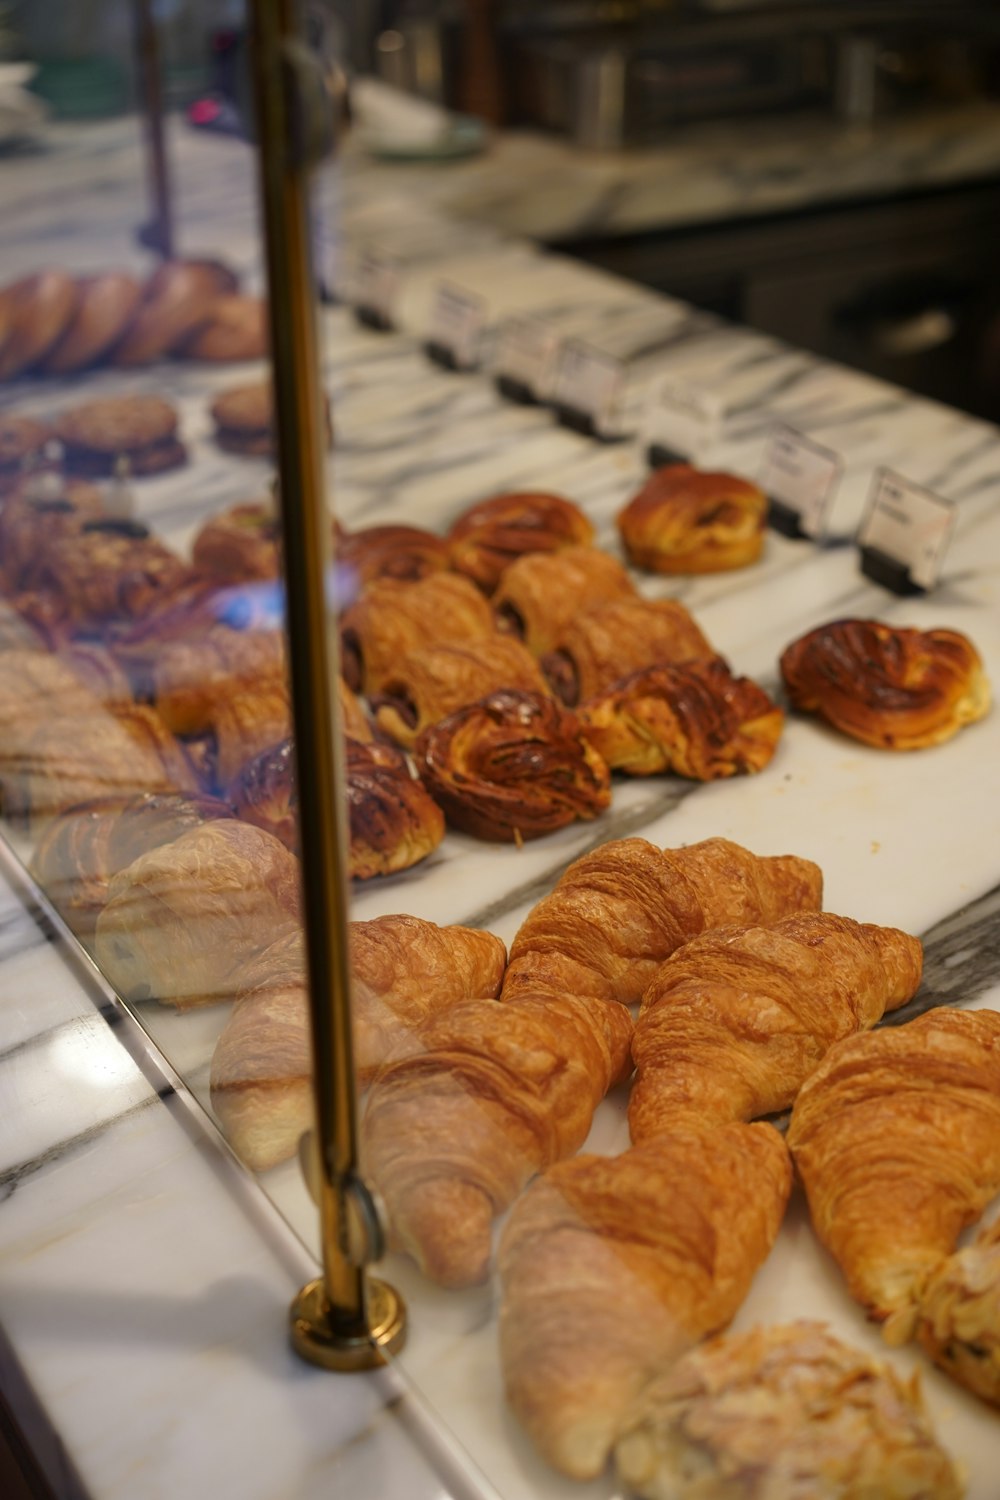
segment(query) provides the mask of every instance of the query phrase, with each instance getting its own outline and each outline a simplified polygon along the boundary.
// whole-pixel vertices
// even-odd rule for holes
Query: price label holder
[[[557,355],[550,402],[559,422],[574,430],[603,441],[614,441],[618,435],[612,432],[612,420],[623,390],[625,377],[624,367],[620,359],[582,341],[571,339],[560,344]]]
[[[656,383],[651,391],[644,422],[643,437],[647,461],[653,469],[676,463],[697,462],[705,451],[721,437],[724,418],[724,406],[720,396],[672,377],[668,377]]]
[[[425,351],[434,362],[450,370],[461,371],[476,369],[487,315],[485,300],[454,285],[445,282],[438,288],[433,307],[430,334],[424,345]]]
[[[838,454],[784,424],[776,424],[772,429],[766,446],[759,483],[769,500],[768,523],[774,529],[789,537],[817,539],[823,535],[829,510],[843,472],[843,462]]]
[[[958,511],[954,503],[888,469],[880,469],[875,473],[869,505],[856,537],[861,555],[861,570],[866,576],[899,594],[923,593],[931,589],[937,580]]]
[[[546,399],[551,384],[559,341],[556,331],[535,317],[521,316],[505,321],[499,332],[494,363],[494,379],[497,390],[508,399],[521,404],[536,404]]]
[[[380,331],[388,331],[394,327],[393,314],[399,285],[400,271],[398,262],[392,255],[375,248],[367,248],[360,255],[355,274],[353,300],[355,316],[364,326]]]

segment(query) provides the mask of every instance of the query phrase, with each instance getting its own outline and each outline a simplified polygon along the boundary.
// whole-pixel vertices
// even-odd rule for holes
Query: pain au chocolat
[[[635,566],[654,573],[677,574],[707,573],[743,567],[757,560],[762,550],[768,504],[766,496],[755,484],[733,475],[700,471],[684,463],[657,469],[617,517],[617,525],[627,557]]]
[[[655,664],[683,662],[717,655],[687,609],[675,599],[649,600],[640,598],[618,600],[581,614],[565,628],[556,647],[542,657],[541,666],[555,695],[571,708],[606,689],[630,673]]]
[[[343,674],[351,689],[369,694],[379,691],[387,677],[397,673],[401,659],[418,649],[448,641],[467,643],[492,637],[495,633],[494,620],[488,602],[469,580],[452,573],[434,573],[410,583],[383,579],[372,584],[357,601],[346,610],[341,620],[341,657]]]
[[[532,552],[518,558],[504,570],[492,602],[498,628],[522,640],[534,656],[540,656],[556,647],[562,634],[578,614],[614,600],[633,598],[637,592],[623,565],[611,555],[593,547],[580,545],[563,548],[555,552]]]
[[[875,620],[843,619],[820,626],[793,642],[780,657],[781,675],[794,707],[818,714],[839,730],[877,749],[904,750],[924,748],[950,739],[964,726],[984,717],[990,706],[990,687],[978,651],[967,637],[951,629],[921,630],[894,626]]]

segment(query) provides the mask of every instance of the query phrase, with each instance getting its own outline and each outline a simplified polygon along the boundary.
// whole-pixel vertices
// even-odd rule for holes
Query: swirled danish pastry
[[[455,521],[449,534],[452,567],[472,580],[487,594],[493,594],[506,567],[516,559],[527,553],[552,552],[568,546],[591,543],[594,535],[593,525],[574,503],[558,495],[546,493],[516,492],[494,496],[473,505]]]
[[[919,749],[948,740],[964,726],[984,716],[990,707],[990,687],[978,652],[968,637],[949,629],[921,630],[891,626],[875,620],[843,619],[820,626],[790,644],[780,658],[781,673],[793,705],[798,709],[819,714],[837,729],[873,747],[895,750]]]
[[[662,574],[694,574],[736,569],[756,561],[762,551],[768,504],[766,496],[755,484],[733,475],[700,471],[686,464],[675,464],[658,469],[619,514],[617,525],[628,560],[641,569]]]

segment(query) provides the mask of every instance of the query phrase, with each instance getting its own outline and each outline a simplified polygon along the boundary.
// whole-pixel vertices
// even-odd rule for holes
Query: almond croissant
[[[984,1399],[1000,1407],[1000,1220],[982,1228],[972,1243],[945,1259],[930,1277],[920,1297],[920,1312],[917,1335],[923,1348],[948,1375]]]
[[[731,841],[715,837],[679,850],[663,850],[641,838],[610,841],[572,863],[549,895],[534,907],[515,936],[501,998],[508,1000],[525,990],[588,995],[630,1004],[638,1001],[662,962],[681,945],[709,928],[737,923],[771,922],[797,911],[819,909],[822,897],[822,875],[815,863],[793,856],[759,857]]]
[[[301,936],[296,932],[284,936],[243,967],[238,982],[237,1002],[215,1048],[211,1071],[211,1098],[223,1130],[238,1155],[254,1170],[264,1170],[293,1155],[300,1137],[312,1122],[312,1073],[308,993]],[[389,1053],[411,1049],[416,1028],[434,1015],[470,998],[492,997],[498,994],[506,955],[503,943],[491,933],[457,926],[443,927],[406,915],[393,915],[349,924],[354,1026],[354,1059],[359,1082],[366,1084]]]
[[[580,1480],[599,1475],[639,1393],[654,1374],[734,1316],[777,1235],[791,1187],[791,1164],[781,1136],[769,1125],[727,1125],[712,1131],[679,1131],[668,1140],[610,1157],[584,1155],[548,1170],[518,1201],[502,1234],[498,1254],[501,1281],[500,1350],[508,1400],[545,1458],[559,1470]]]
[[[828,913],[799,913],[768,926],[722,928],[692,940],[664,963],[645,992],[633,1042],[637,1076],[629,1103],[630,1130],[636,1143],[652,1139],[688,1115],[703,1121],[748,1120],[789,1108],[802,1084],[836,1040],[875,1026],[885,1011],[902,1005],[917,991],[923,966],[920,940],[896,929],[863,924]]]
[[[938,1008],[904,1025],[848,1039],[834,1046],[798,1095],[787,1138],[807,1194],[814,1228],[843,1271],[851,1294],[883,1328],[888,1343],[903,1343],[913,1334],[924,1285],[954,1248],[961,1230],[976,1220],[1000,1187],[1000,1013]]]
[[[374,1081],[361,1122],[364,1164],[387,1207],[393,1244],[410,1253],[430,1279],[446,1287],[465,1287],[484,1281],[489,1271],[493,1218],[507,1208],[530,1178],[550,1164],[577,1151],[587,1136],[596,1106],[627,1068],[631,1022],[627,1008],[566,995],[523,993],[506,1005],[487,1000],[469,1002],[432,1021],[419,1035],[420,1052],[387,1063]]]

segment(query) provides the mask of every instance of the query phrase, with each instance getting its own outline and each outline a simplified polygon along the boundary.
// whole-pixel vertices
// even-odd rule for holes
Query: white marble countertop
[[[450,1300],[430,1293],[401,1262],[388,1268],[413,1303],[413,1342],[393,1380],[325,1376],[297,1364],[286,1349],[286,1303],[312,1270],[313,1216],[292,1168],[255,1182],[232,1161],[204,1112],[208,1053],[221,1019],[143,1011],[142,1024],[171,1060],[166,1066],[132,1020],[116,1023],[92,975],[39,925],[8,870],[0,895],[0,1381],[59,1495],[109,1500],[212,1494],[244,1500],[307,1500],[340,1492],[387,1500],[456,1495],[609,1499],[608,1484],[574,1487],[545,1475],[505,1416],[498,1389],[489,1293]],[[402,257],[398,333],[361,329],[345,307],[325,312],[326,374],[338,425],[332,479],[337,508],[348,523],[388,518],[439,527],[481,495],[528,484],[562,491],[588,510],[603,546],[614,547],[613,517],[645,471],[635,431],[649,384],[665,374],[712,387],[728,414],[704,461],[756,473],[769,424],[781,418],[835,446],[847,464],[827,546],[769,536],[764,561],[747,573],[641,586],[682,598],[735,667],[774,689],[779,649],[807,627],[845,613],[963,629],[977,642],[994,685],[1000,680],[1000,431],[824,362],[482,228],[468,231],[404,175],[369,182],[353,168],[336,182],[348,257],[366,243],[385,243]],[[480,923],[509,940],[526,908],[586,846],[636,830],[671,846],[720,833],[763,853],[795,851],[820,861],[830,909],[906,927],[926,940],[927,966],[921,1002],[999,1006],[1000,802],[990,784],[1000,757],[1000,712],[948,744],[919,754],[889,757],[792,718],[772,766],[759,778],[702,786],[662,779],[618,785],[610,814],[517,851],[451,835],[426,865],[355,892],[356,917],[403,909],[435,920]],[[547,410],[503,403],[485,372],[457,376],[430,365],[419,344],[434,290],[444,276],[485,297],[491,323],[524,309],[623,358],[627,376],[618,443],[598,443],[556,426]],[[43,163],[0,163],[3,265],[10,275],[51,262],[80,270],[142,262],[131,235],[142,210],[139,142],[98,126]],[[246,368],[196,372],[174,364],[136,373],[100,372],[86,390],[154,389],[177,401],[192,460],[187,469],[136,485],[140,515],[180,547],[206,513],[260,492],[266,466],[223,457],[209,440],[209,394],[249,377]],[[927,598],[899,600],[865,578],[849,545],[875,466],[888,464],[958,503],[958,521],[940,584]],[[223,253],[253,275],[257,261],[250,159],[239,142],[185,137],[176,142],[182,249]],[[799,1212],[740,1318],[784,1316],[805,1294],[858,1341],[875,1341],[818,1256]],[[970,1500],[995,1500],[975,1404],[929,1372],[924,1379],[941,1435],[971,1467]],[[8,387],[11,408],[44,413],[79,397],[79,380]],[[623,1124],[613,1105],[596,1126],[598,1144],[615,1149]]]

